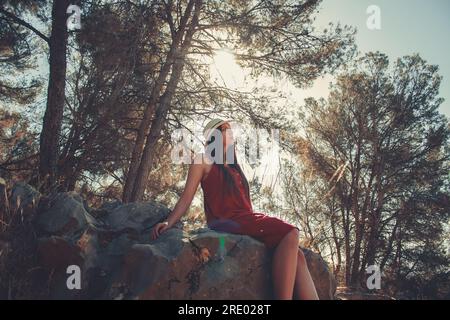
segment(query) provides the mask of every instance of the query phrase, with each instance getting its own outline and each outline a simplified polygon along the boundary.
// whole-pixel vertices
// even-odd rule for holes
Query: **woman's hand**
[[[169,224],[167,221],[163,221],[165,222],[158,223],[154,226],[152,230],[151,239],[153,240],[157,239],[158,236],[165,231],[170,228]]]

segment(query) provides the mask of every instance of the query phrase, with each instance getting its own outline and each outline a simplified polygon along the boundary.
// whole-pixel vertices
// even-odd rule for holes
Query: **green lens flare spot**
[[[223,261],[225,254],[225,238],[224,236],[220,236],[219,239],[219,260],[222,261]]]
[[[224,249],[225,247],[225,238],[224,236],[220,236],[219,239],[219,244],[221,249]]]

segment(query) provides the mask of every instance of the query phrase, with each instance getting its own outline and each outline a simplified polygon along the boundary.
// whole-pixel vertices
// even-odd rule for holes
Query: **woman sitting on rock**
[[[206,153],[197,155],[190,167],[184,191],[173,210],[165,222],[159,223],[152,229],[152,239],[156,239],[160,234],[175,224],[187,210],[200,183],[204,194],[204,207],[208,227],[213,230],[250,236],[264,243],[267,248],[273,253],[273,261],[272,265],[274,294],[276,299],[290,300],[294,298],[311,300],[318,299],[317,293],[306,263],[305,257],[299,246],[299,229],[296,227],[277,218],[253,211],[249,190],[248,182],[236,158],[234,139],[229,122],[219,119],[213,119],[206,125],[204,132],[207,147],[217,139],[222,139],[222,157],[216,157],[215,152],[219,148],[214,148],[209,157]],[[228,154],[234,151],[233,160],[229,160]],[[216,161],[217,158],[224,161]]]

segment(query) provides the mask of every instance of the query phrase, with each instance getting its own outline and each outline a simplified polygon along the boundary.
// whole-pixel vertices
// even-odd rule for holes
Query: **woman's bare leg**
[[[310,274],[304,254],[301,248],[298,248],[298,252],[297,269],[295,278],[295,282],[294,293],[296,298],[300,300],[319,300],[312,278]]]
[[[275,299],[284,300],[292,300],[297,266],[297,256],[299,237],[299,233],[298,229],[293,229],[283,238],[277,246],[274,253],[272,269],[273,273],[274,293]]]

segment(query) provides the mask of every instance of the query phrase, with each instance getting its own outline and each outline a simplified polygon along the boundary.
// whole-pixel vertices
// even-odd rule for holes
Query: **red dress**
[[[212,167],[205,179],[201,181],[201,185],[204,196],[204,208],[208,227],[213,230],[231,233],[248,235],[264,243],[267,248],[271,249],[275,248],[284,236],[294,228],[298,228],[277,218],[268,216],[262,213],[254,212],[252,206],[251,201],[248,197],[244,186],[238,171],[229,166],[229,170],[235,180],[240,192],[230,194],[226,192],[226,187],[223,175],[217,164],[212,164]]]

